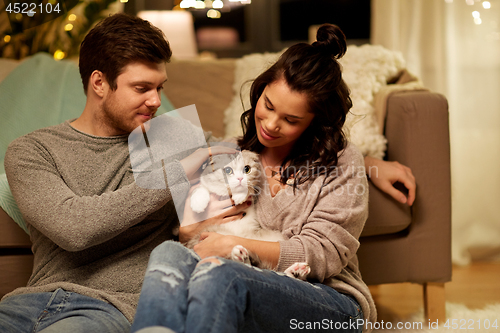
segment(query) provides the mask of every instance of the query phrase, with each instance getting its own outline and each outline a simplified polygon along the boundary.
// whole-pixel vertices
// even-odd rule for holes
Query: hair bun
[[[311,46],[317,47],[333,55],[334,58],[339,59],[345,54],[347,46],[346,45],[346,38],[344,34],[341,29],[337,26],[333,24],[324,24],[319,27],[316,36],[317,41],[315,41]]]

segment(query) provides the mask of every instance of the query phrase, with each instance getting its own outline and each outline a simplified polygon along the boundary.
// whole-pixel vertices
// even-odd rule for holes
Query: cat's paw
[[[210,193],[204,188],[198,188],[193,191],[193,192],[191,196],[191,200],[190,204],[191,208],[194,212],[199,213],[203,212],[207,207],[210,200]]]
[[[246,200],[247,200],[248,196],[248,191],[246,188],[243,192],[239,193],[233,193],[232,196],[232,200],[234,201],[235,205],[238,205],[242,203]]]
[[[311,271],[310,266],[306,263],[300,263],[298,262],[293,264],[283,272],[290,277],[293,277],[305,281],[307,276],[310,272]]]
[[[246,264],[250,264],[250,260],[248,250],[244,247],[241,245],[237,245],[235,246],[234,246],[231,252],[231,260],[241,262]]]

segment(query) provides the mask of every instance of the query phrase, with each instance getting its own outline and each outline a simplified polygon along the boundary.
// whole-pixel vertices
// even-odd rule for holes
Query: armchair
[[[426,91],[397,92],[388,97],[384,133],[389,143],[385,159],[399,162],[411,168],[417,182],[416,199],[412,207],[398,203],[370,183],[370,213],[360,240],[361,244],[358,254],[363,280],[370,285],[389,283],[408,282],[422,284],[424,293],[424,306],[426,318],[434,321],[445,319],[445,306],[444,283],[451,280],[451,203],[450,154],[447,100],[441,95]]]

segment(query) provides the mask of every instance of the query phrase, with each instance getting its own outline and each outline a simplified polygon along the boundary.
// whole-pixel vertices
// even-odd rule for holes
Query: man
[[[19,288],[7,295],[0,303],[0,332],[128,332],[133,318],[150,252],[163,241],[174,238],[172,231],[179,224],[170,189],[145,189],[135,183],[130,161],[127,139],[130,132],[154,117],[156,111],[161,104],[160,91],[167,80],[166,65],[172,54],[169,45],[161,31],[141,19],[123,14],[116,14],[105,19],[89,32],[81,46],[79,67],[87,99],[86,105],[80,117],[55,126],[35,131],[12,142],[5,156],[5,167],[12,192],[29,227],[34,253],[34,270],[26,288]],[[163,166],[169,186],[175,185],[177,191],[187,193],[192,179],[210,152],[206,149],[201,149],[179,161],[174,161]],[[219,223],[223,220],[238,218],[244,206],[227,209],[210,223]],[[213,154],[234,151],[221,147],[212,149]],[[171,130],[178,130],[178,141],[182,142],[183,129],[172,126]]]

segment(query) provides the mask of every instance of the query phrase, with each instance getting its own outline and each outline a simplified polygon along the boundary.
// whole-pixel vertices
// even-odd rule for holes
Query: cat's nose
[[[243,179],[243,177],[239,177],[237,178],[240,182],[240,184]]]

